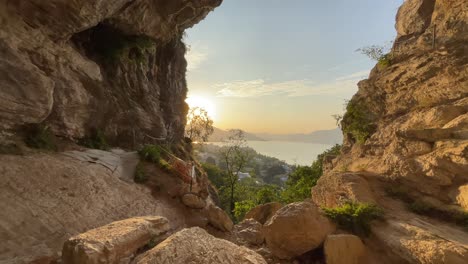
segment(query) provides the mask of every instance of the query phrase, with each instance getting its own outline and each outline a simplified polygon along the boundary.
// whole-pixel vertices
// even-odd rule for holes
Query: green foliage
[[[85,138],[81,139],[79,143],[84,146],[88,148],[104,150],[108,150],[109,149],[109,145],[104,134],[101,130],[92,130],[90,136]]]
[[[211,183],[213,183],[218,189],[222,188],[223,185],[225,185],[225,181],[224,177],[223,172],[220,168],[215,165],[207,163],[202,163],[202,167],[205,172],[206,172]]]
[[[373,118],[371,113],[364,103],[360,103],[356,101],[349,101],[346,108],[346,112],[343,118],[342,123],[342,128],[345,133],[350,133],[357,142],[361,144],[365,142],[370,136],[374,132],[375,128],[372,122]]]
[[[156,145],[145,145],[142,149],[138,151],[138,153],[141,159],[158,164],[161,158],[161,155],[162,149],[160,146]]]
[[[286,188],[281,194],[283,202],[290,203],[300,201],[302,201],[307,198],[310,198],[311,193],[311,188],[316,185],[317,181],[323,174],[323,159],[327,156],[331,155],[335,156],[339,154],[341,150],[341,145],[338,144],[318,155],[316,160],[312,164],[311,166],[299,166],[290,174],[286,183]]]
[[[377,61],[379,66],[383,68],[390,66],[392,62],[392,55],[391,53],[387,53],[389,49],[389,46],[371,45],[373,46],[369,46],[358,49],[356,51],[361,53],[361,54],[365,55],[371,59]]]
[[[54,136],[50,130],[49,127],[41,124],[32,124],[25,128],[26,132],[25,143],[32,148],[48,150],[56,150],[57,148]]]
[[[145,58],[145,53],[151,50],[155,49],[155,42],[150,38],[143,36],[128,36],[121,34],[113,34],[111,37],[109,34],[109,39],[105,46],[102,47],[100,52],[107,61],[112,62],[116,62],[122,60],[123,58],[127,58],[135,62],[142,63]]]
[[[370,224],[372,220],[378,219],[383,216],[383,210],[375,205],[371,204],[359,203],[352,202],[348,202],[339,207],[333,208],[322,208],[325,213],[325,215],[337,223],[340,227],[359,235],[368,235],[370,231]]]
[[[385,68],[391,65],[392,59],[392,58],[391,54],[386,54],[382,56],[378,59],[378,64],[381,68]]]
[[[158,243],[157,244],[157,240],[156,238],[152,238],[146,245],[146,248],[150,249],[155,247]]]
[[[311,188],[316,185],[317,181],[320,177],[322,175],[321,172],[312,166],[298,166],[289,176],[286,182],[286,187],[282,194],[282,198],[285,203],[290,203],[300,201],[302,201],[307,198],[310,198],[311,194]]]
[[[159,167],[163,170],[167,172],[172,172],[173,170],[173,169],[172,165],[167,162],[166,160],[162,159],[160,159],[158,163]]]
[[[145,173],[144,168],[142,163],[139,163],[136,167],[134,178],[134,181],[141,184],[147,182],[149,178],[147,174]]]
[[[234,212],[234,216],[237,221],[238,222],[242,220],[247,212],[248,212],[257,205],[254,201],[250,200],[246,200],[239,202],[235,202]]]
[[[256,192],[256,197],[255,201],[257,205],[264,204],[272,202],[276,202],[281,200],[281,191],[279,187],[275,185],[265,185],[259,188]]]

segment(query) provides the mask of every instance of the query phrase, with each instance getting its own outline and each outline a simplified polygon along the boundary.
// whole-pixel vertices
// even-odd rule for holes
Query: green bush
[[[41,124],[30,124],[26,129],[26,133],[25,142],[29,147],[38,149],[53,150],[57,149],[54,136],[50,130],[49,127]]]
[[[162,159],[160,159],[158,164],[161,169],[167,172],[171,172],[173,168],[172,168],[171,164],[169,164],[166,160]]]
[[[464,228],[468,231],[468,212],[466,211],[449,208],[443,209],[445,208],[440,208],[428,203],[421,200],[416,200],[408,205],[408,208],[415,213],[428,216],[442,220],[447,222],[451,222]]]
[[[92,130],[89,137],[86,137],[80,140],[80,144],[88,148],[94,149],[107,150],[110,148],[108,143],[104,134],[101,130],[95,129],[93,130]]]
[[[247,213],[253,208],[258,205],[253,201],[251,200],[246,200],[239,202],[235,202],[234,212],[234,216],[237,221],[237,222],[242,221],[246,213]]]
[[[378,61],[378,65],[382,68],[385,68],[391,65],[392,59],[392,57],[390,53],[388,54],[386,54],[380,57],[379,57]]]
[[[371,204],[351,202],[347,202],[340,207],[332,208],[322,208],[325,213],[325,215],[331,219],[335,222],[342,228],[352,232],[359,235],[368,235],[370,231],[370,224],[372,220],[378,219],[383,216],[383,210],[375,205]]]
[[[142,164],[143,163],[139,163],[136,167],[134,178],[134,181],[137,183],[143,183],[147,182],[149,178],[147,174],[145,173],[144,168]]]
[[[355,101],[349,101],[346,108],[346,112],[343,118],[342,124],[342,128],[344,132],[352,135],[356,142],[361,144],[365,142],[375,130],[375,128],[372,122],[372,116],[371,112],[367,108],[364,103],[360,103]]]
[[[161,154],[162,150],[160,146],[154,145],[145,145],[138,153],[141,158],[141,159],[158,164],[159,164],[161,158]]]

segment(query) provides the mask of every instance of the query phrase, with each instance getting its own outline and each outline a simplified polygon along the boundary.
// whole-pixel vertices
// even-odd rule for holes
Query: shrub
[[[370,231],[370,221],[381,218],[383,215],[383,210],[375,205],[371,204],[351,202],[347,202],[340,207],[332,208],[322,208],[325,213],[325,215],[337,223],[340,227],[359,235],[368,235]]]
[[[250,200],[246,200],[239,202],[235,202],[234,212],[234,216],[237,221],[242,221],[242,220],[247,213],[253,208],[257,205],[256,204],[254,201]]]
[[[372,116],[370,112],[364,104],[356,101],[349,101],[346,108],[346,112],[343,118],[342,125],[343,131],[352,135],[356,142],[361,144],[365,142],[370,136],[374,132],[375,128],[372,122]]]
[[[385,68],[391,65],[392,59],[392,57],[390,53],[388,54],[382,55],[378,60],[378,65],[383,68]]]
[[[162,159],[160,159],[158,164],[161,169],[167,172],[171,172],[173,168],[172,168],[171,164],[169,164],[166,160]]]
[[[56,150],[56,145],[54,137],[49,128],[50,127],[40,124],[30,124],[26,129],[26,135],[25,142],[29,147],[39,149],[52,150]]]
[[[86,137],[82,139],[79,143],[84,146],[88,148],[94,149],[107,150],[109,149],[109,144],[108,144],[104,134],[101,130],[95,129],[94,128],[91,132],[89,137]]]
[[[136,167],[134,178],[134,181],[137,183],[143,183],[147,182],[148,178],[149,178],[147,174],[145,173],[144,168],[142,164],[143,163],[139,163]]]
[[[417,200],[408,205],[409,209],[417,214],[424,215],[439,219],[444,221],[451,222],[464,228],[468,231],[468,212],[466,211],[449,208],[440,208],[428,203],[421,200]]]
[[[142,159],[151,162],[159,164],[161,158],[161,154],[162,150],[160,146],[154,145],[145,145],[138,153],[141,158]]]

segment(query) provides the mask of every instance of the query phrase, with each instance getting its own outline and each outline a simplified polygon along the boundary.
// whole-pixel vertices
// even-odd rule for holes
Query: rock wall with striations
[[[72,139],[82,138],[97,130],[101,130],[112,143],[127,146],[157,139],[177,143],[183,136],[187,106],[185,100],[187,89],[185,77],[186,63],[184,56],[186,49],[181,39],[185,29],[199,22],[212,10],[220,4],[221,0],[164,1],[160,0],[128,0],[70,1],[60,0],[44,1],[40,0],[22,1],[1,0],[0,5],[0,106],[0,130],[20,130],[23,124],[42,123],[49,126],[56,135]]]
[[[346,170],[355,172],[362,171],[380,174],[391,180],[396,180],[414,188],[423,194],[432,196],[445,203],[457,205],[468,209],[467,205],[462,202],[459,189],[468,183],[468,18],[468,4],[462,0],[441,1],[429,0],[407,0],[398,11],[396,26],[398,35],[394,43],[391,53],[390,66],[377,65],[370,74],[369,78],[358,83],[359,91],[352,99],[349,104],[354,106],[354,115],[345,116],[342,124],[345,131],[355,120],[356,112],[363,117],[358,120],[367,124],[368,139],[363,143],[356,142],[351,133],[345,133],[345,143],[344,154],[335,162],[334,171]]]
[[[396,23],[397,37],[389,54],[376,65],[367,79],[358,83],[359,90],[350,101],[341,124],[344,132],[344,142],[341,155],[325,164],[326,171],[311,192],[313,201],[320,206],[334,207],[348,200],[376,204],[385,210],[385,220],[373,224],[371,237],[365,241],[380,263],[468,263],[468,237],[466,231],[468,212],[468,14],[468,3],[464,0],[406,0],[397,12]]]

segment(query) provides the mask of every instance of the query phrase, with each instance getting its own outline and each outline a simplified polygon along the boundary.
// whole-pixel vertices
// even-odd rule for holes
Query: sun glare
[[[203,109],[207,112],[208,116],[212,119],[216,119],[216,109],[214,103],[208,99],[204,97],[196,96],[191,96],[186,99],[186,101],[190,108],[193,108],[198,107]]]

